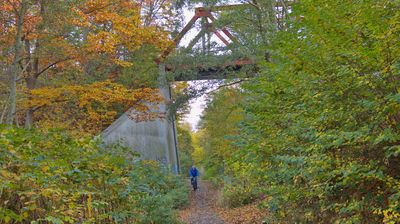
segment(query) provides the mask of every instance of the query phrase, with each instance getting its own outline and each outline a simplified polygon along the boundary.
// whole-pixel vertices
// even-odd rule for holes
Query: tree
[[[195,149],[194,148],[193,143],[190,126],[189,124],[183,124],[179,123],[177,127],[179,156],[180,162],[180,168],[183,175],[187,175],[187,173],[192,165],[194,164],[192,157],[192,155]]]
[[[243,118],[239,124],[229,127],[219,120],[213,120],[210,111],[205,115],[204,122],[205,148],[210,165],[217,165],[217,172],[212,173],[231,177],[219,182],[225,184],[224,196],[233,199],[239,199],[244,202],[255,195],[259,198],[263,198],[262,205],[269,210],[267,222],[279,223],[399,223],[399,169],[396,165],[399,160],[399,97],[398,84],[400,46],[397,40],[400,32],[397,22],[399,18],[398,2],[388,1],[367,1],[357,4],[352,1],[315,1],[307,0],[293,4],[292,13],[284,21],[285,26],[269,33],[267,42],[259,41],[255,43],[258,49],[267,49],[272,59],[267,63],[259,61],[259,73],[257,77],[241,85]],[[216,138],[221,146],[225,139],[209,133],[228,133],[234,130],[233,136],[228,143],[238,148],[225,154],[224,147],[210,147]],[[229,128],[211,132],[214,123]],[[259,36],[258,29],[248,29],[248,36]],[[225,111],[226,100],[219,112]],[[267,11],[260,11],[266,19]],[[241,180],[247,181],[241,185]]]
[[[231,87],[220,90],[213,95],[205,110],[201,122],[200,127],[201,133],[199,141],[201,146],[206,154],[202,162],[206,170],[205,176],[212,178],[221,178],[225,175],[229,174],[231,168],[226,159],[231,158],[239,148],[233,145],[231,137],[238,134],[237,124],[243,119],[243,112],[240,106],[242,99],[240,91],[236,88]]]
[[[158,24],[149,24],[144,26],[144,21],[141,15],[139,5],[132,1],[125,0],[113,1],[94,1],[90,0],[70,1],[50,1],[46,0],[32,1],[4,1],[2,7],[8,11],[1,14],[7,32],[2,34],[1,39],[5,47],[10,44],[14,45],[14,51],[3,50],[4,58],[15,56],[10,66],[10,106],[3,106],[8,110],[9,124],[17,114],[25,113],[23,120],[28,128],[35,122],[34,116],[35,108],[23,108],[27,111],[17,110],[17,88],[24,102],[32,98],[30,91],[45,86],[54,86],[58,87],[69,83],[73,85],[80,84],[86,84],[117,77],[124,68],[132,66],[134,58],[131,57],[134,52],[145,45],[150,45],[157,49],[163,49],[169,44],[168,35]],[[22,89],[21,81],[25,81],[26,91]],[[10,40],[12,36],[16,36],[15,41]],[[66,76],[72,77],[67,80]]]
[[[11,36],[14,40],[13,49],[13,58],[8,72],[9,74],[8,80],[9,80],[10,95],[9,100],[9,108],[6,122],[9,124],[13,123],[16,111],[17,95],[17,79],[19,75],[19,64],[21,56],[22,50],[22,44],[21,40],[23,35],[23,30],[24,18],[29,6],[30,2],[27,0],[20,1],[6,1],[10,4],[8,6],[3,6],[4,11],[6,11],[2,13],[2,20],[4,23],[3,27],[5,31],[11,29],[9,23],[14,23],[15,33]],[[0,3],[6,4],[4,1]]]
[[[108,81],[84,85],[68,85],[56,88],[53,87],[36,89],[31,91],[31,97],[22,105],[27,108],[33,108],[38,114],[38,126],[43,129],[56,128],[60,128],[68,130],[72,133],[80,135],[89,134],[96,135],[110,125],[121,112],[127,111],[130,118],[138,121],[151,120],[165,115],[156,112],[152,112],[163,99],[156,89],[147,88],[136,90],[127,90],[124,86]]]
[[[392,165],[398,161],[396,150],[398,143],[398,115],[397,84],[399,46],[396,39],[399,34],[399,27],[391,25],[399,18],[396,2],[378,1],[366,1],[357,5],[352,1],[302,1],[293,6],[293,13],[287,23],[287,29],[274,35],[267,47],[272,53],[272,63],[262,66],[261,76],[243,87],[246,100],[244,107],[246,118],[240,127],[240,134],[234,143],[242,148],[232,158],[241,158],[241,163],[253,169],[239,169],[253,181],[256,190],[270,196],[264,203],[279,222],[342,223],[398,223],[398,175],[400,170]]]

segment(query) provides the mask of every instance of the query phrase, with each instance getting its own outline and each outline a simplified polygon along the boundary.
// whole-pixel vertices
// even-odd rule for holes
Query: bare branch
[[[242,79],[232,82],[221,85],[214,89],[206,93],[207,94],[212,93],[222,88],[223,88],[235,85],[249,80],[250,79]]]
[[[33,75],[37,78],[43,73],[49,69],[53,66],[59,63],[67,61],[73,59],[69,57],[67,57],[67,58],[59,60],[48,65],[40,71],[37,73]]]

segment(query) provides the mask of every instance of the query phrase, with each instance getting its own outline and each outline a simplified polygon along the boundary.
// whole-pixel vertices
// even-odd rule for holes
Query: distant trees
[[[178,124],[177,127],[177,135],[180,165],[180,169],[183,176],[187,176],[190,168],[194,163],[192,156],[195,150],[193,142],[192,133],[189,125],[187,124]]]

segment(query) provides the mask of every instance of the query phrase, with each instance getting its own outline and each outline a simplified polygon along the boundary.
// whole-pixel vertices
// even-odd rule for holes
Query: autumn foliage
[[[137,49],[144,44],[150,44],[162,49],[166,48],[169,44],[167,33],[162,31],[155,26],[146,27],[142,25],[140,6],[133,1],[125,0],[111,1],[113,0],[89,0],[74,8],[77,16],[73,21],[73,24],[83,29],[87,29],[92,31],[87,36],[87,49],[89,53],[107,53],[113,57],[114,62],[122,66],[129,66],[133,64],[120,58],[121,51],[132,51]]]
[[[45,125],[54,115],[53,110],[48,110],[49,114],[44,114],[45,110],[39,111],[45,106],[38,102],[36,95],[46,95],[51,103],[59,102],[48,98],[59,99],[59,94],[62,89],[78,97],[85,92],[78,90],[79,86],[99,88],[106,79],[114,79],[120,75],[123,68],[135,66],[136,57],[133,53],[145,46],[150,46],[155,52],[164,50],[170,43],[167,30],[162,27],[160,23],[155,22],[158,18],[152,18],[150,23],[144,7],[153,3],[150,1],[145,3],[128,0],[83,0],[75,1],[21,0],[1,0],[0,5],[0,22],[2,31],[0,35],[0,70],[5,76],[0,81],[8,85],[8,90],[2,93],[5,100],[9,90],[11,96],[5,101],[1,101],[2,114],[7,114],[7,120],[18,125],[24,124],[28,127]],[[111,114],[116,115],[114,111],[109,111],[107,115],[104,111],[95,112],[100,107],[91,107],[86,114],[95,127],[98,123],[109,124],[111,119]],[[69,126],[71,120],[82,120],[79,114],[71,109],[70,113],[59,116],[58,120],[65,123],[57,126]],[[112,103],[114,107],[121,102],[126,106],[119,106],[118,114],[127,109],[126,105],[133,105],[123,102],[116,93],[106,96],[117,98],[102,101],[103,110],[106,103]],[[170,3],[165,1],[165,5],[158,5],[158,14],[173,16],[170,12]],[[119,93],[124,92],[126,99],[131,92],[119,85]],[[138,101],[140,97],[138,94],[132,96],[133,101]],[[143,95],[149,94],[149,90],[142,90]],[[84,121],[82,126],[92,126]],[[153,66],[156,66],[154,59],[145,59],[149,61],[153,60]],[[6,116],[2,116],[0,122],[4,122]],[[144,98],[151,100],[149,96],[143,96]],[[103,93],[99,90],[100,98]],[[92,96],[97,93],[93,90]],[[145,54],[139,56],[146,58]],[[100,83],[86,86],[96,82]],[[51,92],[55,95],[50,97]]]
[[[156,112],[158,105],[163,99],[158,90],[147,88],[136,90],[130,90],[119,84],[114,83],[108,80],[104,82],[98,82],[86,85],[67,85],[56,88],[41,88],[30,91],[31,98],[25,100],[22,106],[28,108],[35,108],[38,121],[37,125],[43,128],[60,128],[69,130],[76,133],[96,134],[102,131],[115,120],[121,111],[127,111],[131,118],[138,121],[149,120],[164,116]]]

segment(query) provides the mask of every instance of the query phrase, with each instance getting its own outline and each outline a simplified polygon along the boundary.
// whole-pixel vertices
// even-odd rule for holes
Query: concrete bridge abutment
[[[141,159],[157,161],[169,167],[171,171],[177,174],[179,173],[179,158],[178,154],[176,124],[175,117],[171,115],[164,118],[157,118],[156,120],[139,122],[131,119],[126,112],[103,132],[103,140],[105,144],[121,143],[141,155]],[[160,92],[167,102],[172,99],[170,88],[166,78],[165,64],[159,64],[159,86]],[[168,114],[168,106],[164,103],[159,105],[158,112]]]

